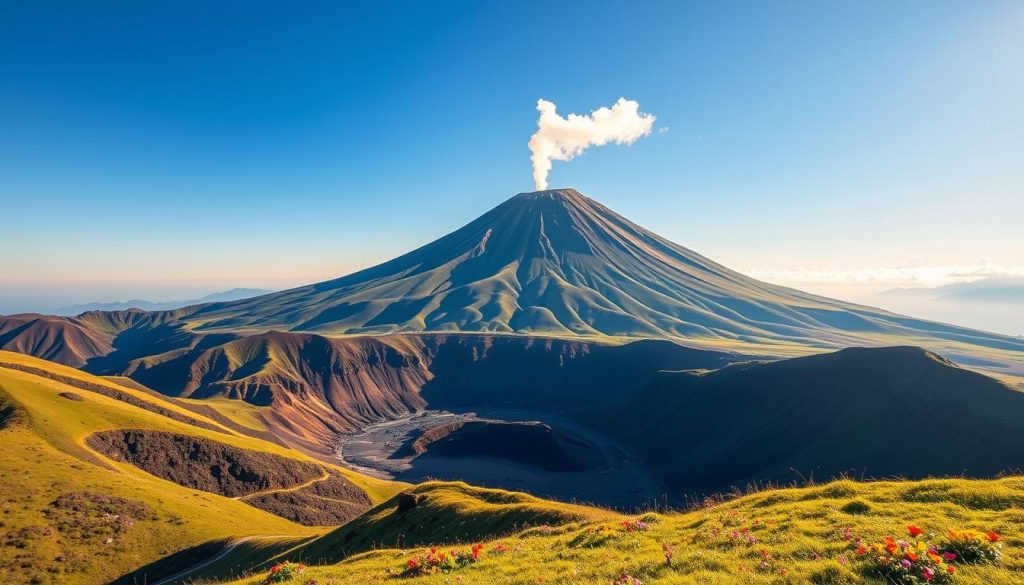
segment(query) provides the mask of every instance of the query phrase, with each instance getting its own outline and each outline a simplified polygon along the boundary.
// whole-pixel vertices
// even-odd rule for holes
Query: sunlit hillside
[[[471,583],[480,584],[585,584],[830,583],[886,583],[877,561],[889,535],[908,544],[897,556],[926,559],[933,546],[943,573],[930,581],[975,585],[1024,582],[1024,542],[1018,528],[1024,524],[1024,480],[1015,477],[996,480],[937,480],[863,483],[842,481],[796,489],[769,489],[685,512],[658,512],[624,515],[547,506],[513,493],[476,489],[458,484],[425,484],[414,491],[426,497],[420,505],[406,512],[397,511],[397,499],[382,505],[351,526],[269,558],[251,569],[254,576],[229,583],[251,585],[263,583],[272,567],[284,561],[314,563],[300,575],[282,582],[297,584]],[[968,562],[969,554],[950,561],[950,531],[976,530],[977,546],[1000,553],[1000,562]],[[479,542],[478,560],[430,570],[430,555],[468,555]],[[918,576],[927,567],[915,561]]]
[[[90,446],[88,438],[95,433],[127,429],[170,434],[230,447],[341,474],[365,492],[371,501],[379,501],[392,495],[400,486],[365,478],[315,460],[271,442],[249,436],[148,393],[35,358],[0,351],[0,490],[3,514],[0,529],[0,566],[8,583],[96,583],[110,581],[150,564],[149,574],[160,574],[209,555],[231,539],[249,536],[286,534],[304,538],[324,532],[323,528],[301,525],[247,503],[245,499],[220,495],[207,489],[192,489],[147,473],[134,465],[106,457]],[[274,491],[256,489],[252,495]]]

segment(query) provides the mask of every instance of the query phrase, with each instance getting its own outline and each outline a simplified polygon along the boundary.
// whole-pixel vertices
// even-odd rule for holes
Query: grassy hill
[[[925,530],[920,539],[940,545],[948,529],[993,530],[1001,535],[1002,561],[997,565],[956,563],[955,584],[1024,583],[1024,478],[1012,477],[990,480],[947,479],[871,482],[841,481],[801,488],[765,490],[683,512],[665,512],[626,516],[602,509],[551,502],[523,494],[445,482],[430,482],[414,487],[368,479],[243,432],[147,390],[22,355],[0,352],[0,548],[0,569],[9,583],[69,583],[144,582],[196,565],[213,556],[213,562],[186,577],[242,585],[261,584],[270,565],[288,559],[317,562],[291,584],[390,584],[432,545],[465,552],[476,542],[483,544],[480,560],[451,573],[409,578],[409,583],[611,583],[625,574],[647,583],[882,583],[871,570],[871,555],[857,556],[858,544],[879,542],[887,535],[905,538],[909,523]],[[346,525],[332,529],[303,526],[245,503],[251,494],[234,498],[177,484],[92,450],[89,437],[97,433],[117,433],[128,429],[176,435],[317,466],[341,475],[366,492],[375,506]],[[910,461],[945,456],[889,423],[884,437],[892,451]],[[224,413],[225,420],[258,424],[251,410]],[[252,571],[252,578],[225,580],[243,571]],[[729,376],[739,376],[753,364],[735,367]],[[665,562],[665,546],[674,551],[671,566]]]
[[[311,566],[302,576],[285,582],[299,584],[459,583],[500,584],[554,583],[571,584],[613,583],[625,573],[645,584],[752,583],[885,583],[872,572],[874,554],[857,555],[858,547],[882,542],[886,535],[940,545],[949,529],[993,531],[1000,535],[1002,562],[996,565],[955,562],[954,584],[1024,583],[1024,534],[1024,479],[1016,477],[995,480],[940,480],[869,482],[840,481],[802,488],[765,490],[682,513],[654,513],[625,517],[600,511],[563,508],[566,516],[494,538],[486,528],[472,534],[501,510],[487,510],[493,500],[515,501],[520,495],[490,490],[486,495],[460,485],[434,484],[420,488],[426,493],[444,492],[445,496],[423,502],[414,523],[418,542],[437,543],[443,551],[466,550],[477,540],[483,544],[480,560],[454,572],[395,580],[406,568],[408,559],[427,553],[427,545],[406,543],[405,551],[387,547],[356,554],[336,564]],[[363,542],[387,543],[396,534],[394,501],[368,513],[358,524]],[[261,584],[272,561],[310,559],[312,547],[294,549],[264,564],[254,577],[229,582],[235,585]],[[907,532],[907,525],[919,527],[924,533],[913,539]],[[665,545],[674,549],[671,566],[665,560]],[[452,544],[453,533],[464,534],[460,544]],[[560,504],[550,504],[553,513],[561,508]]]
[[[174,561],[153,569],[153,573],[169,570],[176,564],[186,565],[220,547],[227,540],[247,536],[270,535],[315,536],[326,529],[302,526],[236,499],[187,487],[162,479],[131,465],[106,458],[89,447],[86,439],[95,432],[133,429],[171,433],[251,452],[263,453],[341,474],[364,491],[374,503],[385,500],[402,486],[366,478],[322,463],[285,447],[243,434],[144,391],[21,354],[0,352],[0,553],[0,567],[5,583],[104,583],[170,556]]]

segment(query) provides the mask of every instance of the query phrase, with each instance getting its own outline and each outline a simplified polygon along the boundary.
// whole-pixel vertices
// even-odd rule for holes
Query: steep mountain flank
[[[969,344],[1006,351],[1024,352],[1023,340],[899,316],[885,311],[808,294],[751,279],[646,230],[574,190],[562,189],[518,194],[457,231],[389,262],[334,280],[244,300],[206,305],[181,318],[199,331],[298,331],[328,334],[427,331],[492,331],[574,336],[678,337],[746,344],[784,343],[825,348],[878,343],[879,338],[900,336],[930,339],[943,344]]]
[[[762,481],[792,482],[805,478],[824,480],[842,473],[873,478],[898,477],[919,478],[935,475],[986,477],[1024,468],[1024,417],[1024,395],[993,379],[956,366],[934,354],[915,347],[852,348],[833,353],[767,363],[736,364],[711,373],[663,372],[614,407],[593,409],[581,417],[635,449],[650,464],[652,471],[678,490],[701,494]]]
[[[30,314],[0,317],[0,350],[7,350],[31,355],[73,367],[81,367],[91,358],[108,354],[112,351],[113,335],[94,329],[77,319]]]
[[[418,410],[426,405],[459,407],[468,404],[514,405],[555,410],[579,401],[607,398],[636,385],[663,368],[721,367],[736,357],[730,354],[692,349],[668,341],[654,340],[615,345],[593,341],[494,335],[402,335],[332,338],[315,335],[274,332],[246,337],[206,349],[198,347],[186,352],[177,351],[131,362],[123,373],[148,386],[172,396],[197,397],[224,395],[274,407],[266,418],[276,434],[292,445],[310,452],[328,454],[336,434]]]

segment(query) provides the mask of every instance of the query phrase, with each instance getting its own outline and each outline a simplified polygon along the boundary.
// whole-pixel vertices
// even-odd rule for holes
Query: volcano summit
[[[208,332],[264,332],[275,330],[331,335],[418,332],[494,332],[566,336],[686,339],[718,346],[762,347],[754,351],[771,352],[783,345],[826,349],[854,345],[886,345],[908,341],[956,356],[972,353],[969,346],[1013,354],[1024,351],[1024,340],[900,316],[886,311],[809,294],[747,277],[644,229],[575,190],[557,189],[516,195],[460,229],[391,261],[330,281],[238,301],[193,307],[178,314],[193,330]]]

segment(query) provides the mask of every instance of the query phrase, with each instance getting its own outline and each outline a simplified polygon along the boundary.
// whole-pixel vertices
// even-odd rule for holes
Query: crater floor
[[[371,425],[361,431],[342,438],[337,452],[343,464],[352,469],[373,476],[416,483],[430,479],[459,480],[472,484],[527,492],[541,497],[570,502],[581,502],[626,509],[661,500],[665,491],[641,461],[610,439],[575,423],[550,414],[516,410],[497,410],[457,413],[440,410],[425,410],[404,417]],[[538,453],[530,449],[553,439],[545,434],[556,434],[555,440],[566,449],[555,456],[550,452]],[[429,431],[437,434],[431,442],[416,441]]]

